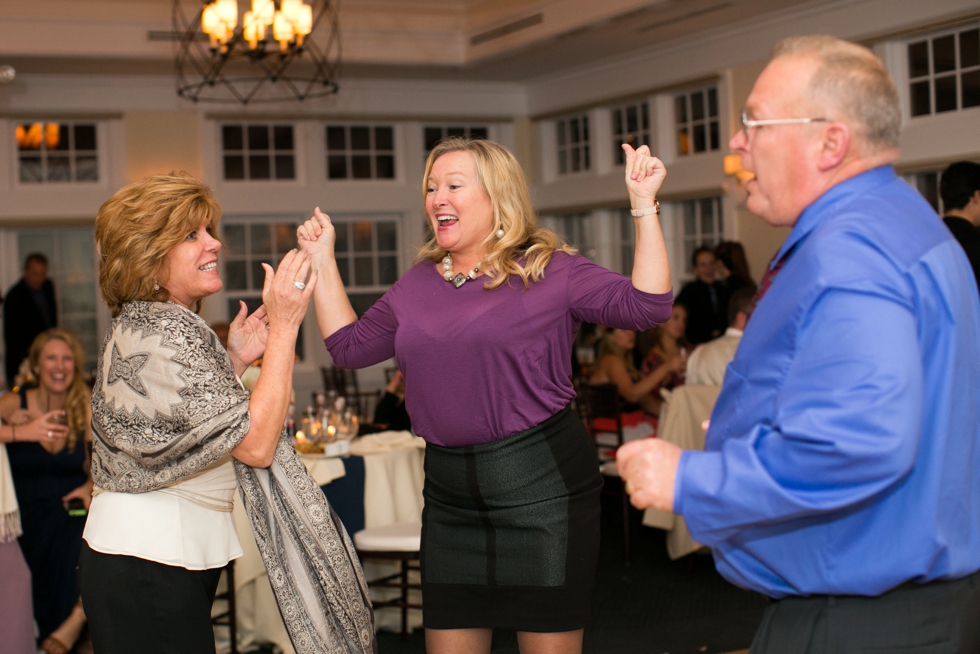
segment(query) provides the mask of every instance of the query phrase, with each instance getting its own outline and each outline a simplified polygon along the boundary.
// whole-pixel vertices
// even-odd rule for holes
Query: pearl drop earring
[[[161,287],[160,286],[158,283],[155,283],[154,286],[154,291],[159,291]]]
[[[497,230],[496,235],[498,239],[503,237],[505,234],[504,230],[502,228]]]

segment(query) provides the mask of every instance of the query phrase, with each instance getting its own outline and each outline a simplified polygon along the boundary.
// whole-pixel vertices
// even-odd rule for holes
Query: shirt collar
[[[833,186],[802,212],[791,232],[770,264],[770,269],[780,261],[821,223],[825,217],[834,207],[847,201],[856,195],[862,194],[872,188],[889,183],[896,177],[893,166],[885,165],[867,171]]]

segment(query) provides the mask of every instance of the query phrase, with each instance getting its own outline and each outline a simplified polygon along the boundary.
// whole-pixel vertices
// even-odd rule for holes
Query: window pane
[[[948,72],[956,69],[955,48],[955,34],[933,39],[933,72],[936,73]]]
[[[619,135],[623,134],[623,110],[617,109],[612,112],[613,124],[613,135]]]
[[[557,141],[559,146],[564,146],[566,143],[566,121],[557,121]]]
[[[371,179],[371,159],[370,155],[353,155],[351,158],[351,167],[352,173],[351,177],[354,179]]]
[[[397,280],[398,276],[397,265],[397,256],[378,256],[379,278],[379,285],[386,285],[394,284]]]
[[[261,179],[271,179],[271,173],[270,157],[266,155],[249,155],[249,178],[254,180]]]
[[[381,222],[375,224],[377,236],[377,247],[379,252],[392,252],[397,251],[397,235],[396,224],[392,222]]]
[[[581,153],[579,148],[574,148],[570,151],[571,161],[571,172],[578,172],[581,168]]]
[[[371,293],[367,294],[353,294],[349,296],[351,304],[357,315],[360,316],[368,309],[380,299],[383,294],[379,293]]]
[[[98,166],[96,157],[92,156],[78,156],[76,159],[76,181],[98,181]]]
[[[697,228],[695,210],[695,203],[692,201],[682,202],[684,232],[685,236],[689,236],[692,237],[697,235]]]
[[[351,145],[351,149],[356,150],[366,150],[370,149],[370,129],[365,126],[355,126],[350,128]]]
[[[230,291],[241,290],[248,290],[246,266],[246,261],[226,261],[224,266],[225,270],[225,288]]]
[[[354,286],[371,286],[375,285],[374,279],[373,262],[373,258],[370,255],[366,256],[358,256],[354,258]]]
[[[679,124],[683,124],[687,122],[687,110],[686,95],[680,95],[675,97],[675,121]]]
[[[265,271],[261,265],[262,261],[251,261],[251,279],[249,288],[253,290],[259,290],[263,288],[265,277]],[[268,263],[275,269],[275,265],[267,261],[265,262]]]
[[[688,130],[685,128],[678,131],[678,143],[677,141],[678,154],[685,155],[690,153],[690,146]]]
[[[333,179],[345,179],[347,176],[347,169],[346,156],[342,155],[330,155],[328,158],[328,178]]]
[[[42,172],[42,165],[39,157],[21,157],[19,169],[20,177],[20,182],[25,183],[39,183],[43,181]]]
[[[92,234],[91,230],[66,229],[59,232],[60,239],[59,258],[57,263],[61,273],[76,273],[89,274],[95,271],[95,266]]]
[[[248,139],[248,148],[251,150],[270,150],[269,133],[269,128],[265,125],[250,125],[247,127]]]
[[[372,222],[357,222],[352,224],[353,240],[353,248],[354,252],[372,252]]]
[[[649,116],[648,103],[644,102],[641,106],[641,121],[642,129],[645,131],[649,129]]]
[[[578,143],[581,139],[579,120],[577,119],[571,119],[569,122],[569,142],[573,144]]]
[[[71,181],[70,159],[66,156],[49,156],[47,159],[47,180],[53,182],[66,182]]]
[[[713,214],[713,207],[714,203],[711,198],[699,200],[701,217],[701,235],[707,235],[715,232]]]
[[[706,149],[706,132],[704,124],[698,124],[693,126],[693,152],[704,152]]]
[[[337,223],[334,225],[336,238],[335,247],[335,251],[340,252],[346,252],[350,250],[350,247],[348,235],[349,234],[348,223]]]
[[[484,127],[475,127],[470,129],[470,139],[488,139],[488,129]]]
[[[691,271],[691,261],[695,248],[696,250],[697,244],[695,240],[685,240],[684,245],[684,256],[683,258],[685,270]]]
[[[716,121],[712,121],[709,126],[710,130],[710,149],[714,151],[720,149],[720,142],[719,123]]]
[[[68,124],[62,124],[48,123],[46,126],[46,146],[48,150],[55,151],[67,151],[70,149],[69,128]]]
[[[223,150],[239,150],[243,149],[243,131],[241,126],[235,125],[225,125],[222,129]]]
[[[272,247],[270,227],[268,224],[249,225],[250,247],[250,253],[254,255],[268,255],[272,253]]]
[[[908,48],[909,66],[909,74],[910,78],[914,78],[929,75],[928,41],[922,41],[916,43],[910,44]]]
[[[589,138],[590,138],[589,133],[589,121],[587,116],[582,118],[582,142],[588,142]]]
[[[97,150],[96,139],[96,134],[95,125],[90,124],[74,125],[75,147],[76,150]]]
[[[426,152],[430,152],[442,138],[442,127],[424,127],[424,145]]]
[[[393,150],[393,128],[389,127],[375,127],[375,149],[380,150]]]
[[[916,176],[916,186],[925,199],[930,203],[934,210],[938,211],[938,177],[937,173],[921,173]]]
[[[590,157],[590,149],[588,145],[583,146],[583,170],[589,170],[591,166]]]
[[[43,139],[43,127],[41,123],[36,123],[32,124],[20,124],[16,126],[15,131],[18,144],[18,148],[21,152],[30,151],[39,151],[41,147],[41,143]]]
[[[460,137],[466,137],[466,131],[465,127],[459,126],[451,126],[447,128],[446,133],[447,137],[451,137],[453,136]]]
[[[962,32],[959,34],[960,48],[960,69],[980,65],[980,29],[975,29]]]
[[[705,116],[705,112],[704,93],[700,91],[691,94],[691,116],[692,120],[702,120]]]
[[[962,108],[980,106],[980,70],[961,74],[962,104]]]
[[[345,127],[341,126],[331,126],[327,128],[327,147],[331,150],[342,150],[346,149]]]
[[[627,131],[632,133],[638,131],[638,118],[637,109],[635,106],[627,107],[626,114],[626,119]]]
[[[911,84],[911,116],[929,115],[931,111],[930,83],[927,79],[923,81]]]
[[[718,117],[718,112],[717,91],[714,87],[708,90],[708,117]]]
[[[346,287],[350,286],[349,257],[345,256],[336,256],[338,267],[343,285]]]
[[[376,157],[377,175],[377,179],[394,179],[395,175],[395,170],[394,157],[391,155],[379,155]]]
[[[296,247],[297,241],[296,233],[297,225],[293,223],[284,224],[279,223],[274,225],[276,246],[275,249],[277,255],[281,257],[288,253],[292,248]]]
[[[617,139],[614,143],[614,159],[617,165],[621,165],[625,163],[625,154],[622,148],[623,140]],[[629,140],[632,142],[632,139]]]
[[[243,254],[246,252],[245,239],[245,225],[227,225],[222,229],[223,237],[222,241],[223,247],[228,255]]]
[[[955,111],[957,108],[956,85],[956,75],[934,79],[935,91],[935,113],[950,111]]]
[[[293,141],[293,128],[289,125],[275,125],[273,129],[274,146],[276,150],[292,150],[294,146]]]
[[[226,155],[224,158],[224,179],[229,180],[241,180],[245,178],[244,169],[244,157],[240,155]]]
[[[275,179],[295,179],[294,159],[293,155],[275,155]]]

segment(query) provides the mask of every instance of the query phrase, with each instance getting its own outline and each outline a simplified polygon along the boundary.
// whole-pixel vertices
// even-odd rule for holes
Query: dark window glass
[[[368,222],[357,222],[352,224],[353,244],[353,248],[354,252],[372,252],[372,223]]]
[[[395,170],[394,157],[390,155],[376,155],[377,179],[394,179],[395,175]]]
[[[710,124],[710,149],[714,151],[720,149],[720,142],[719,123],[716,121],[712,121]]]
[[[351,170],[353,179],[371,179],[371,157],[368,155],[353,155],[351,158]]]
[[[40,141],[41,127],[34,128],[29,124],[22,124],[17,126],[18,130],[18,137],[20,137],[21,132],[25,135],[24,139],[18,141],[18,148],[21,152],[26,151],[34,151],[40,149]]]
[[[566,125],[565,121],[559,121],[557,124],[557,140],[559,146],[564,146],[566,143]]]
[[[75,177],[76,181],[98,181],[98,167],[96,157],[87,155],[85,156],[77,156],[75,162]]]
[[[569,123],[569,127],[570,143],[574,144],[581,141],[580,126],[579,119],[572,119]]]
[[[335,242],[335,250],[338,252],[346,252],[350,250],[350,248],[348,236],[349,232],[347,223],[338,223],[334,225],[336,241]]]
[[[354,258],[354,284],[358,286],[374,286],[374,271],[373,260],[371,256],[359,256]]]
[[[590,139],[589,130],[589,122],[588,117],[582,117],[582,141],[586,142]]]
[[[51,182],[66,182],[71,181],[71,171],[69,158],[65,156],[49,156],[47,159],[47,180]]]
[[[97,150],[96,137],[96,132],[95,125],[86,124],[88,125],[74,125],[75,147],[76,150]]]
[[[637,109],[635,106],[627,107],[626,114],[626,123],[628,132],[634,132],[638,131],[639,125]]]
[[[931,104],[930,83],[927,79],[923,81],[911,84],[911,112],[912,116],[930,115],[931,111]]]
[[[276,255],[283,256],[288,253],[296,244],[296,234],[297,224],[285,224],[279,223],[274,226],[276,246]]]
[[[241,126],[235,125],[224,125],[222,129],[223,150],[239,150],[243,149],[243,131]]]
[[[691,94],[691,114],[692,120],[702,120],[705,116],[704,93],[699,91]]]
[[[622,110],[614,110],[613,113],[613,133],[617,135],[623,134],[623,114]]]
[[[393,139],[393,128],[389,127],[375,127],[375,148],[378,150],[394,150]]]
[[[350,285],[349,257],[337,255],[336,259],[342,282],[345,287]]]
[[[718,117],[718,112],[717,91],[714,87],[708,90],[708,117]]]
[[[68,151],[70,148],[69,132],[70,134],[69,126],[66,124],[57,125],[54,129],[50,129],[55,126],[49,122],[46,126],[53,133],[58,134],[54,142],[49,138],[47,142],[47,149],[54,151]]]
[[[379,284],[384,285],[394,284],[397,280],[398,276],[397,269],[397,257],[393,256],[379,256],[378,259]]]
[[[223,230],[223,246],[227,254],[232,255],[246,253],[245,238],[245,227],[242,225],[228,225]]]
[[[246,262],[242,261],[226,261],[224,265],[225,273],[226,290],[232,291],[239,290],[248,290]],[[236,302],[236,313],[237,311],[237,300]]]
[[[937,74],[954,70],[956,69],[955,45],[955,34],[933,39],[933,72]]]
[[[346,155],[330,155],[328,158],[328,179],[343,179],[347,178],[347,170]]]
[[[327,128],[327,147],[331,150],[344,150],[346,147],[345,128],[342,126],[332,126]]]
[[[693,152],[704,152],[706,149],[706,132],[704,124],[698,124],[693,126],[692,132],[693,134]]]
[[[909,64],[909,72],[910,78],[914,78],[924,76],[929,74],[929,64],[928,41],[922,41],[916,43],[910,44],[908,48]]]
[[[645,131],[649,129],[649,116],[648,103],[644,102],[641,106],[641,121],[642,129]]]
[[[678,130],[678,141],[677,146],[678,150],[678,154],[685,155],[690,153],[690,144],[688,130],[685,128]]]
[[[41,158],[37,157],[21,157],[19,169],[20,175],[20,182],[25,183],[39,183],[43,181]]]
[[[980,70],[961,74],[962,106],[965,110],[965,108],[980,106]]]
[[[578,172],[581,168],[581,154],[578,148],[573,148],[570,153],[571,157],[571,172]]]
[[[265,276],[265,271],[261,265],[262,261],[252,261],[250,266],[251,272],[251,278],[249,288],[254,289],[260,289],[263,287]],[[272,262],[266,261],[268,263],[275,269],[275,266]]]
[[[442,128],[438,127],[424,127],[424,143],[426,152],[430,152],[442,138]]]
[[[276,150],[292,150],[294,146],[293,143],[293,130],[292,126],[286,125],[278,125],[273,127],[274,146]]]
[[[295,172],[294,159],[293,155],[275,155],[275,179],[295,179]]]
[[[251,245],[250,250],[252,254],[272,254],[272,243],[271,234],[269,226],[265,224],[259,225],[251,225],[249,230]]]
[[[370,150],[370,128],[363,126],[355,126],[350,128],[351,148],[353,150]]]
[[[241,180],[245,178],[244,167],[244,157],[240,155],[224,155],[224,178],[227,180]]]
[[[270,150],[269,133],[269,128],[265,125],[250,125],[247,127],[248,141],[248,148],[251,150]]]
[[[249,155],[249,180],[271,179],[271,172],[270,159],[268,155]]]
[[[687,110],[686,95],[680,95],[675,98],[675,119],[678,124],[683,124],[687,122]]]
[[[618,138],[614,143],[614,158],[617,165],[621,165],[625,163],[625,154],[622,148],[623,140]]]
[[[925,173],[916,175],[916,187],[933,208],[938,212],[938,175],[935,173]]]
[[[584,160],[583,170],[587,170],[591,168],[590,153],[590,149],[588,145],[587,145],[582,148],[583,150],[583,162]]]
[[[713,209],[714,203],[712,199],[707,198],[699,200],[701,216],[701,230],[702,234],[707,234],[714,231],[713,216]]]
[[[975,29],[962,32],[959,34],[960,44],[960,68],[966,68],[973,66],[980,65],[980,29]]]
[[[488,139],[488,129],[484,127],[475,127],[470,130],[470,139]]]
[[[447,133],[447,137],[466,137],[466,131],[465,127],[457,126],[459,127],[448,127],[446,131]]]
[[[351,294],[349,297],[352,307],[357,315],[360,316],[368,309],[372,306],[384,295],[380,293],[370,293],[368,294]]]
[[[395,223],[382,222],[375,225],[377,236],[377,244],[378,250],[382,252],[387,251],[397,251],[397,233]]]
[[[935,91],[935,112],[938,113],[950,111],[955,111],[957,108],[956,85],[956,75],[934,79]]]

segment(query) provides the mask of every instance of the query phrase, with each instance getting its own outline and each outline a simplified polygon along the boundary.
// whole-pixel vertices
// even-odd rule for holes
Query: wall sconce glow
[[[739,183],[743,184],[754,178],[754,174],[743,169],[741,159],[741,155],[737,154],[732,154],[724,156],[724,171],[726,175],[733,175],[738,179]]]

